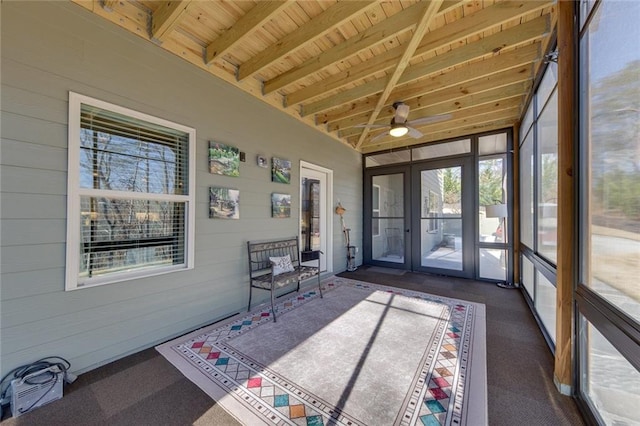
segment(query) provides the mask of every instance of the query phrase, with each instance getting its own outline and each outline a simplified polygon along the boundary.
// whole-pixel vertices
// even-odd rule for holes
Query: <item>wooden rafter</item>
[[[112,12],[116,4],[117,4],[119,0],[101,0],[102,8],[109,12]]]
[[[486,103],[479,105],[475,105],[469,108],[449,112],[451,116],[446,122],[435,123],[442,126],[451,126],[451,123],[457,120],[466,119],[482,114],[501,111],[505,109],[521,108],[523,101],[523,94],[519,94],[509,98],[493,101],[495,102]],[[349,137],[359,135],[361,129],[353,128],[344,130],[340,134],[341,137]],[[412,126],[420,130],[427,129],[436,124],[427,124],[420,126]],[[411,137],[408,136],[395,139],[408,139]]]
[[[277,42],[273,44],[241,65],[238,70],[238,80],[241,81],[253,75],[284,56],[306,44],[310,43],[334,28],[348,20],[354,15],[361,12],[365,9],[375,5],[374,1],[369,0],[367,1],[351,1],[336,3],[295,31],[290,33]]]
[[[306,61],[302,64],[290,70],[285,72],[270,80],[265,82],[264,89],[265,93],[270,93],[295,82],[319,71],[326,67],[390,39],[400,32],[413,28],[416,23],[415,17],[423,13],[428,4],[420,2],[365,30],[356,37],[351,38],[337,45],[320,55]],[[440,14],[445,12],[455,5],[462,4],[462,0],[444,3],[438,12]]]
[[[540,47],[537,43],[522,48],[500,54],[488,59],[459,68],[444,74],[433,76],[399,88],[393,91],[392,96],[397,100],[414,97],[416,93],[425,93],[425,85],[435,90],[464,82],[470,80],[535,61],[540,58]],[[383,79],[379,79],[340,93],[336,95],[304,106],[301,115],[307,115],[329,110],[346,103],[352,102],[383,91],[387,85]],[[350,107],[351,112],[356,108]]]
[[[159,41],[163,41],[179,23],[180,19],[186,12],[190,5],[192,0],[182,0],[178,1],[166,1],[161,3],[157,10],[152,14],[151,33],[152,38]]]
[[[521,96],[526,96],[530,84],[526,82],[517,82],[504,87],[499,87],[483,92],[474,94],[470,94],[458,99],[447,99],[447,101],[429,105],[423,107],[411,108],[411,119],[413,120],[437,115],[446,114],[486,104],[492,104],[501,100]],[[355,116],[344,119],[328,124],[328,131],[344,131],[363,122],[368,117],[364,114],[360,114]],[[388,124],[393,115],[392,108],[387,108],[379,115],[379,119],[373,124]]]
[[[492,122],[498,120],[512,120],[512,124],[519,118],[520,112],[520,108],[515,108],[507,109],[500,111],[490,111],[485,113],[450,121],[443,123],[438,123],[423,127],[422,130],[426,135],[443,131],[450,129],[462,128],[474,125]],[[425,142],[424,138],[418,139],[409,138],[397,139],[390,136],[380,141],[376,141],[376,145],[379,147],[387,145],[399,146],[405,146]],[[348,139],[354,142],[356,138]]]
[[[499,3],[470,15],[432,32],[421,42],[414,56],[419,56],[436,51],[450,44],[483,32],[530,12],[544,7],[549,3],[545,1],[515,2]],[[294,105],[370,76],[379,71],[390,69],[397,63],[403,52],[402,45],[375,57],[370,60],[324,79],[318,83],[299,90],[286,96],[286,105]],[[516,30],[511,31],[505,30],[507,34],[489,38],[487,44],[496,44],[492,49],[500,50],[500,43],[516,44],[508,39],[519,37]],[[522,30],[530,35],[533,27],[529,26]],[[548,34],[550,25],[548,22],[542,31]],[[471,44],[481,47],[482,40]],[[535,25],[543,25],[539,20]],[[504,36],[504,40],[499,39]],[[461,56],[463,52],[458,52]]]
[[[463,130],[471,133],[516,123],[519,119],[491,117],[486,108],[503,111],[506,106],[530,97],[533,78],[542,63],[540,58],[552,41],[557,18],[557,0],[505,0],[484,2],[467,0],[448,0],[441,2],[421,40],[417,37],[417,21],[433,3],[428,1],[390,2],[386,0],[341,0],[325,3],[321,0],[265,0],[246,3],[239,0],[213,1],[136,0],[71,0],[76,4],[174,54],[328,136],[363,152],[406,146],[461,134]],[[389,105],[393,101],[404,101],[411,109],[410,120],[450,113],[451,119],[428,125],[423,139],[370,140],[380,130],[364,131],[354,126],[366,123],[387,125],[396,111]],[[408,55],[407,46],[416,43],[417,47]]]
[[[248,12],[237,21],[235,22],[233,26],[223,33],[206,47],[205,62],[209,66],[215,59],[222,56],[230,50],[246,36],[262,26],[294,1],[286,0],[284,1],[260,1]]]
[[[475,124],[471,124],[466,126],[437,132],[430,133],[420,140],[420,144],[448,139],[465,136],[476,133],[485,132],[512,127],[514,123],[517,119],[511,118],[506,119],[497,120]],[[393,141],[363,146],[361,150],[362,153],[369,153],[384,150],[396,149],[416,145],[415,141],[404,140],[402,141]]]
[[[415,52],[420,42],[423,38],[432,20],[435,16],[442,3],[442,0],[432,0],[422,16],[415,29],[413,35],[397,65],[394,71],[389,78],[367,123],[370,124],[374,123],[392,91],[395,87],[409,63]],[[365,127],[358,141],[354,147],[358,150],[369,132],[367,127]]]
[[[410,97],[403,98],[404,103],[413,110],[447,101],[457,101],[467,96],[491,90],[498,90],[511,84],[531,80],[533,76],[533,64],[526,64],[519,67],[506,70],[487,76],[482,75],[472,80],[440,89],[437,85],[426,83],[422,85],[414,85],[415,93]],[[326,122],[330,122],[362,113],[368,113],[374,100],[346,105],[339,110],[322,115],[322,119]]]

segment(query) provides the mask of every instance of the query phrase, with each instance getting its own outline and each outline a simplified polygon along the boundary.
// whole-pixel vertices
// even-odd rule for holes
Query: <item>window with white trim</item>
[[[194,129],[105,102],[70,92],[69,101],[69,148],[66,289],[71,290],[193,268],[195,184],[195,133]]]

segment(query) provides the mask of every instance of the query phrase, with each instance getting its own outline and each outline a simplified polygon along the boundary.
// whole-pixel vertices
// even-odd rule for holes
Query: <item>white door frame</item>
[[[305,171],[309,171],[319,173],[325,175],[326,188],[321,188],[321,208],[324,204],[323,214],[324,213],[321,223],[321,249],[326,263],[326,272],[333,272],[333,222],[332,218],[333,210],[333,170],[300,160],[300,181],[306,176]],[[302,209],[302,186],[300,186],[300,196],[299,215]],[[299,228],[298,235],[301,235],[301,222]]]

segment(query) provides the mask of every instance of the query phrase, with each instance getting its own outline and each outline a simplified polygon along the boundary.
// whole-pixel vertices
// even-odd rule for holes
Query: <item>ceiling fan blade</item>
[[[360,125],[356,125],[352,127],[363,128],[381,128],[388,127],[388,125],[378,124],[371,124],[369,125],[364,124]]]
[[[415,139],[417,139],[423,136],[423,133],[416,129],[412,127],[407,126],[408,130],[408,135]]]
[[[388,132],[383,132],[375,136],[369,140],[369,143],[373,143],[383,138],[390,135],[389,134]]]
[[[443,115],[438,115],[429,117],[425,117],[412,120],[407,122],[406,124],[413,126],[430,124],[450,119],[453,116],[450,114],[441,114]]]
[[[394,118],[395,123],[405,123],[409,114],[410,108],[409,106],[401,102],[397,102],[393,104],[396,111]]]

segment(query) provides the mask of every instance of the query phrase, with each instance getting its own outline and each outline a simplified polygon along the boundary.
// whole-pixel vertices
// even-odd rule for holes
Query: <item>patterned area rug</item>
[[[324,299],[313,291],[301,292],[277,303],[278,321],[273,323],[268,306],[161,345],[157,349],[187,377],[199,386],[244,425],[482,425],[487,423],[485,320],[484,305],[347,279],[333,277],[323,282]]]

